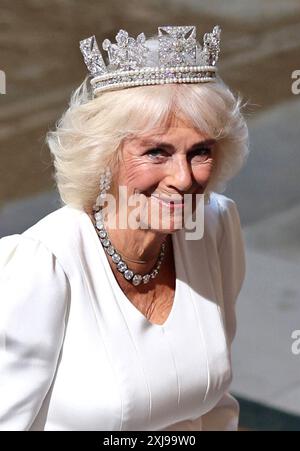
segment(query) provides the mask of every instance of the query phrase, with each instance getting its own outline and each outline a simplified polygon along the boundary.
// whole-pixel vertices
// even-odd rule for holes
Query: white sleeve
[[[52,383],[64,335],[65,322],[69,293],[68,281],[63,270],[53,254],[39,241],[20,235],[11,235],[0,240],[0,430],[28,430],[33,422]]]
[[[219,254],[222,285],[224,308],[225,319],[228,342],[231,345],[236,332],[236,318],[235,305],[244,281],[246,268],[245,251],[244,240],[242,232],[239,214],[235,202],[231,199],[224,197],[225,201],[220,203],[221,219],[223,226],[223,232],[219,248]]]
[[[222,200],[219,204],[223,232],[219,246],[219,254],[223,296],[225,323],[228,345],[230,347],[234,338],[236,330],[236,318],[235,305],[243,283],[246,269],[244,243],[239,215],[236,204],[232,199],[222,196]],[[202,417],[202,424],[203,430],[211,431],[234,431],[238,429],[239,415],[239,405],[236,399],[227,391],[213,409]]]

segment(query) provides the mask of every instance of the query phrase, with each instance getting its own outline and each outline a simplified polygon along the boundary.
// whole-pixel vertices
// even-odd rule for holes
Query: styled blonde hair
[[[77,208],[90,211],[99,193],[100,174],[108,164],[114,173],[119,161],[119,151],[124,139],[145,134],[156,128],[169,128],[174,118],[180,117],[202,133],[217,140],[215,147],[216,155],[216,163],[205,193],[208,200],[210,192],[223,192],[226,188],[227,183],[242,167],[248,155],[248,129],[241,111],[242,106],[240,97],[236,98],[220,78],[213,82],[194,84],[176,84],[143,86],[102,93],[93,100],[88,76],[73,93],[68,108],[56,124],[56,129],[47,133],[46,140],[54,160],[55,178],[62,202]]]

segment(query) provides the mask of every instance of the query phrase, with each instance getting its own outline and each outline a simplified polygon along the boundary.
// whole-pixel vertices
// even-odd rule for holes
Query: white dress
[[[5,237],[0,240],[0,430],[59,430],[148,431],[167,430],[172,431],[237,430],[239,407],[237,402],[228,392],[232,376],[230,356],[230,346],[235,333],[235,303],[243,282],[245,271],[244,243],[236,203],[223,195],[213,193],[210,204],[205,206],[205,224],[204,237],[197,241],[186,240],[182,230],[172,235],[176,273],[175,297],[171,312],[163,325],[151,324],[128,299],[119,287],[89,216],[85,212],[66,206],[48,215],[23,233]]]

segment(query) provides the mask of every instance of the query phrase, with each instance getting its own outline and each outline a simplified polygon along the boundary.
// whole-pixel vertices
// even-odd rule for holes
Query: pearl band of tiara
[[[90,73],[94,97],[104,91],[127,88],[136,86],[175,83],[192,83],[209,82],[215,79],[217,70],[216,66],[220,50],[220,37],[221,29],[216,25],[211,33],[205,33],[202,47],[196,39],[196,26],[164,26],[158,28],[158,36],[147,39],[143,33],[139,34],[136,39],[130,37],[125,30],[120,30],[116,36],[116,43],[112,43],[107,39],[103,40],[102,47],[108,54],[108,61],[106,65],[98,46],[95,36],[80,41],[80,49],[83,55],[85,63]]]

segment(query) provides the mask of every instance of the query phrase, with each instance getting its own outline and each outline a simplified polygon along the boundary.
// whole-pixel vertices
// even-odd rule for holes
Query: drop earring
[[[101,206],[103,206],[103,200],[105,199],[106,195],[109,190],[111,186],[112,175],[109,167],[107,167],[107,168],[103,170],[100,176],[100,192],[96,200],[96,202],[92,209],[95,211],[99,211]]]

